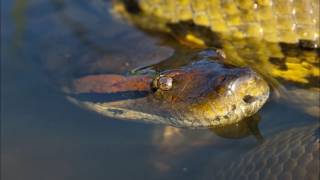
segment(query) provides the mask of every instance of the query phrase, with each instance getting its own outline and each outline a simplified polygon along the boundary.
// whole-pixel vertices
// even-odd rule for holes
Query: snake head
[[[158,76],[153,79],[152,86],[155,90],[152,97],[159,103],[158,108],[172,115],[174,119],[177,119],[177,126],[186,126],[186,124],[190,126],[213,126],[225,124],[231,124],[239,121],[254,114],[261,108],[268,98],[269,94],[269,86],[258,74],[249,68],[244,67],[242,68],[224,65],[218,62],[203,60],[191,64],[177,69],[169,70],[162,72]]]

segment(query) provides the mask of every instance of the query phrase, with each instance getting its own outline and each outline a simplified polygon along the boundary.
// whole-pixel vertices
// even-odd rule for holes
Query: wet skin
[[[96,103],[89,100],[84,100],[89,108],[97,111],[105,115],[122,119],[162,123],[178,127],[201,128],[222,126],[239,122],[244,118],[252,115],[258,111],[266,101],[269,95],[269,88],[267,84],[257,73],[246,67],[234,67],[230,65],[223,64],[223,58],[215,50],[204,50],[195,54],[194,61],[176,68],[169,69],[162,71],[157,71],[151,67],[136,70],[134,75],[125,76],[112,74],[102,75],[93,75],[75,80],[72,89],[77,94],[87,93],[104,95],[111,94],[113,95],[118,94],[121,99],[114,99],[108,102],[107,101]],[[108,112],[112,108],[113,112]],[[113,113],[116,109],[118,113]]]

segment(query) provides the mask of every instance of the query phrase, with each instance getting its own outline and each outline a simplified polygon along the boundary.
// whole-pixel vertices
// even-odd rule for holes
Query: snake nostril
[[[248,104],[250,104],[256,100],[256,97],[249,95],[247,95],[243,97],[243,101]]]

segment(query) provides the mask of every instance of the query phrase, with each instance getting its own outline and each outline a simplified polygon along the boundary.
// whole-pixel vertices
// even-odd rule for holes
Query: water
[[[145,57],[136,56],[136,51],[146,43],[151,44],[148,48],[144,48],[144,52],[150,52],[150,63],[158,62],[172,54],[172,50],[168,48],[157,49],[157,39],[149,38],[136,29],[121,23],[115,23],[107,12],[108,3],[97,1],[88,2],[80,0],[65,1],[59,0],[18,0],[14,1],[1,1],[1,144],[1,178],[6,180],[29,179],[164,179],[201,179],[208,169],[215,170],[220,168],[223,164],[227,165],[246,152],[259,145],[253,135],[240,139],[227,139],[218,136],[208,130],[200,131],[180,130],[181,132],[171,128],[157,125],[122,121],[103,117],[97,114],[71,104],[61,91],[61,86],[72,78],[91,73],[110,73],[121,65],[123,59],[130,57],[130,62],[123,64],[127,68],[140,65],[138,60]],[[285,103],[270,100],[260,113],[261,118],[260,131],[266,140],[284,130],[315,123],[315,118],[293,108]],[[112,64],[100,58],[119,57],[119,53],[123,56]],[[164,131],[171,138],[163,138]],[[122,53],[124,47],[131,47],[126,50]],[[140,41],[135,41],[141,37],[145,38]],[[97,65],[88,67],[88,63]]]

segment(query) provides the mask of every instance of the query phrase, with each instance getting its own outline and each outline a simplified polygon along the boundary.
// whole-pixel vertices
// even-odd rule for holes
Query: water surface
[[[230,164],[234,159],[259,145],[253,135],[240,139],[227,139],[218,136],[208,130],[200,131],[184,130],[167,141],[162,138],[164,130],[171,132],[176,131],[166,127],[158,125],[121,121],[104,117],[76,106],[67,101],[61,91],[61,85],[73,78],[92,73],[112,73],[112,66],[118,67],[122,64],[110,64],[106,61],[100,61],[101,57],[118,57],[122,54],[121,47],[139,47],[146,43],[154,44],[155,39],[146,37],[144,33],[128,25],[113,20],[108,12],[108,3],[99,0],[90,2],[79,0],[64,1],[60,0],[19,0],[13,1],[3,0],[1,4],[1,149],[1,178],[7,180],[25,179],[143,179],[197,179],[208,173],[204,171],[219,169],[224,164]],[[267,139],[287,129],[315,123],[317,119],[306,114],[281,101],[269,101],[264,108],[260,111],[261,121],[259,125],[262,135]],[[163,48],[161,53],[151,46],[145,50],[152,52],[150,61],[155,62],[162,60],[173,53],[170,49]],[[122,58],[132,57],[134,63],[139,63],[139,59],[144,57],[134,56],[136,49],[124,51]],[[97,64],[90,69],[87,68],[86,63]],[[132,41],[142,37],[141,42]]]

